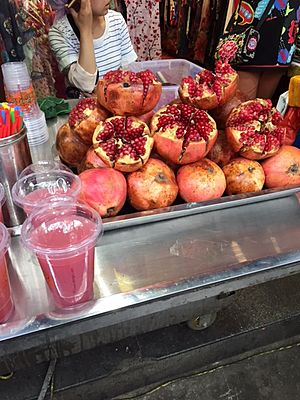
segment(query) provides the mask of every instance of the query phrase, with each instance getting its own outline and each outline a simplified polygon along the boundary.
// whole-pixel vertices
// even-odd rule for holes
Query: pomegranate
[[[88,98],[80,101],[71,111],[69,115],[69,125],[79,137],[81,141],[88,145],[92,145],[92,137],[95,129],[98,123],[106,119],[110,116],[109,112],[98,105],[96,99],[92,98]]]
[[[230,144],[228,143],[227,138],[224,131],[222,130],[220,131],[219,131],[217,139],[215,143],[210,151],[207,155],[207,159],[208,158],[213,161],[222,168],[224,165],[228,164],[231,159],[235,157],[237,153],[233,150]]]
[[[266,178],[265,185],[267,188],[271,188],[284,187],[290,185],[300,185],[300,149],[292,146],[284,145],[280,149],[274,156],[262,162],[262,166],[264,170]]]
[[[209,152],[217,138],[217,131],[215,122],[204,110],[199,110],[193,106],[185,104],[173,104],[160,109],[153,117],[151,123],[151,131],[154,136],[156,152],[165,159],[175,164],[186,164],[197,161],[205,156]]]
[[[150,126],[151,120],[152,118],[155,113],[153,110],[149,111],[148,113],[141,115],[138,117],[141,121],[145,122],[148,126]]]
[[[183,78],[179,90],[179,94],[182,102],[193,105],[200,109],[210,110],[226,103],[235,95],[237,89],[238,79],[238,74],[229,64],[218,61],[215,68],[215,73],[205,69],[196,75],[194,79],[190,76]]]
[[[88,169],[97,168],[107,168],[107,166],[97,154],[93,146],[88,149],[88,150],[79,167],[78,168],[78,173],[80,173]]]
[[[122,115],[120,116],[131,115],[138,116],[149,112],[156,106],[160,98],[162,90],[162,85],[151,71],[147,70],[136,73],[129,71],[117,70],[119,71],[111,71],[105,74],[102,80],[99,81],[97,87],[98,103],[110,111],[115,115]]]
[[[122,173],[110,168],[102,168],[100,169],[90,169],[83,172],[79,175],[81,182],[81,191],[79,197],[79,199],[93,208],[103,217],[111,217],[116,215],[122,208],[126,200],[127,192],[127,185],[126,180]]]
[[[154,151],[152,151],[150,157],[162,161],[166,164],[172,169],[172,171],[176,173],[177,170],[179,169],[180,165],[176,164],[173,163],[167,160],[166,160]]]
[[[218,129],[226,130],[225,129],[227,120],[229,115],[233,108],[237,107],[238,106],[243,102],[247,100],[247,96],[244,94],[239,90],[237,90],[236,95],[235,93],[234,97],[224,104],[219,106],[216,108],[210,111],[210,115],[213,117],[217,124]]]
[[[129,201],[134,208],[140,211],[155,209],[170,206],[176,199],[178,192],[178,188],[174,172],[163,162],[157,159],[150,158],[146,164],[138,171],[130,173],[127,178],[128,188],[128,195]]]
[[[231,160],[228,164],[224,166],[223,171],[225,175],[226,181],[226,193],[229,195],[239,194],[243,193],[256,192],[262,190],[265,180],[265,176],[264,171],[261,165],[256,161],[243,158],[238,158]]]
[[[99,157],[103,160],[106,165],[123,172],[132,172],[142,167],[148,160],[155,140],[150,135],[149,127],[142,121],[134,117],[127,117],[117,116],[108,119],[104,122],[100,122],[94,133],[93,140],[95,150]]]
[[[197,202],[220,198],[224,192],[226,187],[226,183],[225,176],[221,168],[211,160],[205,158],[197,162],[182,166],[177,173],[177,181],[179,188],[179,193],[183,200],[187,202]]]
[[[226,124],[226,133],[228,141],[236,152],[238,152],[244,157],[249,159],[258,160],[270,157],[279,151],[285,132],[285,128],[279,126],[282,120],[282,116],[272,105],[271,100],[265,99],[255,99],[243,103],[232,110]]]
[[[61,159],[70,166],[75,167],[79,166],[87,151],[89,146],[82,142],[74,133],[68,124],[65,124],[59,128],[56,138],[56,148]]]

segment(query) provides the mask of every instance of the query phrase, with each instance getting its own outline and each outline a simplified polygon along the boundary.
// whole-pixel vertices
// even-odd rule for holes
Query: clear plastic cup
[[[26,64],[23,62],[9,62],[2,64],[1,69],[2,67],[3,78],[6,90],[14,92],[15,91],[28,89],[31,85],[31,80]]]
[[[30,165],[23,170],[19,176],[19,180],[20,179],[25,176],[34,173],[46,173],[53,170],[61,170],[65,171],[72,172],[71,169],[62,163],[58,161],[50,160],[43,160],[41,161],[37,161],[37,162]]]
[[[7,321],[12,313],[14,307],[11,292],[10,282],[7,268],[6,257],[6,253],[9,247],[10,243],[10,236],[6,227],[0,222],[0,322],[1,324]]]
[[[44,201],[48,200],[50,203],[50,199],[62,196],[71,198],[76,200],[80,192],[81,184],[80,178],[71,172],[60,170],[54,170],[44,173],[34,173],[24,176],[16,182],[12,188],[12,196],[14,203],[23,209],[27,215],[28,215]]]
[[[0,182],[0,222],[4,222],[3,216],[2,207],[6,200],[5,191],[3,186]]]
[[[21,107],[22,111],[28,113],[32,112],[38,108],[36,96],[28,70],[26,64],[23,62],[8,62],[1,65],[2,71],[6,98],[7,102],[15,104]]]
[[[27,136],[28,142],[30,146],[34,146],[42,144],[48,141],[49,137],[49,134],[46,120],[45,115],[39,108],[37,111],[32,114],[27,114],[29,115],[24,114],[24,123],[26,127],[27,131]]]
[[[59,202],[46,205],[31,214],[22,226],[21,239],[26,248],[35,253],[53,298],[58,308],[74,309],[93,299],[94,263],[94,255],[96,242],[102,231],[102,223],[100,215],[89,206],[76,202],[71,203]]]

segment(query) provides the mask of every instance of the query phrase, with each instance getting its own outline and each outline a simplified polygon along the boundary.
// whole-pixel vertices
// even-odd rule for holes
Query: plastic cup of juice
[[[70,197],[75,200],[77,199],[81,188],[81,182],[79,177],[71,172],[62,170],[51,170],[47,172],[38,172],[23,176],[14,185],[12,189],[13,202],[23,209],[28,216],[35,208],[40,206],[41,203],[56,197],[59,196]]]
[[[93,299],[94,261],[95,244],[102,231],[102,221],[100,215],[90,207],[78,202],[68,203],[64,201],[45,205],[39,209],[33,211],[22,226],[21,235],[22,242],[28,249],[36,254],[38,260],[49,289],[58,308],[71,309]]]
[[[29,175],[33,173],[46,173],[53,170],[61,170],[65,171],[72,172],[71,169],[59,161],[51,160],[41,160],[43,161],[38,161],[35,163],[31,164],[24,169],[19,176],[19,180],[20,179],[25,176]]]
[[[6,227],[0,222],[0,324],[6,322],[9,318],[14,308],[11,292],[9,277],[7,267],[6,257],[6,253],[9,247],[10,243],[10,236]]]
[[[5,192],[3,185],[0,182],[0,222],[4,222],[3,216],[2,207],[5,202],[6,199]]]

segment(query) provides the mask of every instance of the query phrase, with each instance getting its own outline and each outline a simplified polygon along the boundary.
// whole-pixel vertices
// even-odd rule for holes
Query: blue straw
[[[6,115],[5,110],[1,110],[2,124],[2,125],[6,125]]]

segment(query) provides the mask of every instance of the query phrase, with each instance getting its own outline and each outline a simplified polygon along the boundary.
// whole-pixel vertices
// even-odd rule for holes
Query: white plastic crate
[[[178,97],[178,88],[183,77],[190,75],[194,77],[194,76],[203,69],[201,67],[193,63],[183,59],[166,59],[164,60],[158,60],[138,62],[133,63],[129,65],[129,69],[134,72],[139,72],[148,69],[152,71],[163,84],[162,90],[162,94],[159,102],[155,108],[155,111],[174,100]]]

